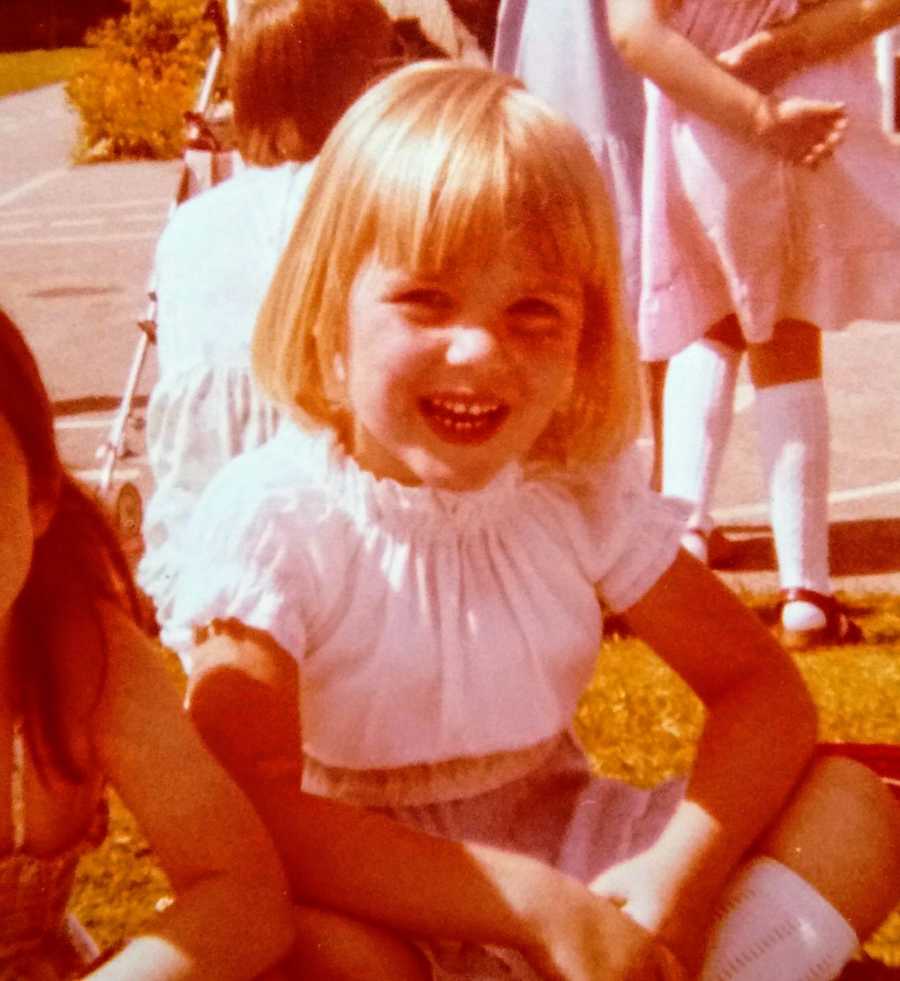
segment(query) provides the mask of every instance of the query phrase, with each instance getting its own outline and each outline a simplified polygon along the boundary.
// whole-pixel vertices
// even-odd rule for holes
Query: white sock
[[[724,454],[733,417],[734,397],[741,352],[725,344],[701,339],[691,344],[672,358],[668,365],[664,396],[662,493],[688,500],[695,506],[690,525],[708,532],[713,526],[710,510],[712,497]]]
[[[828,548],[828,487],[829,441],[827,404],[822,379],[817,378],[759,389],[756,393],[757,420],[765,477],[769,495],[771,520],[782,587],[802,587],[830,595]],[[824,625],[824,614],[812,604],[798,602],[785,605],[783,624],[790,629],[810,629]]]
[[[754,860],[740,872],[727,891],[712,931],[700,981],[832,981],[858,948],[859,942],[854,930],[838,910],[801,877],[786,866],[772,859],[763,857]]]

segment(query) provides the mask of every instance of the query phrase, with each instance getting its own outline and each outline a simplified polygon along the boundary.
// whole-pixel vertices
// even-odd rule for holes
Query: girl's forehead
[[[369,220],[357,226],[364,231],[356,246],[364,242],[397,265],[410,261],[419,269],[439,270],[470,261],[479,265],[499,254],[514,256],[554,270],[562,266],[586,274],[594,265],[593,249],[596,238],[591,221],[573,188],[529,187],[518,181],[505,180],[496,174],[456,174],[452,180],[442,174],[441,179],[389,181],[372,196]]]
[[[360,291],[367,295],[373,290],[379,293],[409,288],[415,285],[467,293],[478,289],[486,282],[493,284],[505,294],[539,294],[579,302],[583,301],[586,282],[578,275],[558,266],[549,266],[526,252],[511,251],[495,254],[485,261],[464,260],[451,262],[439,268],[416,267],[411,263],[397,263],[386,261],[373,254],[361,265],[350,294],[358,296]]]
[[[406,250],[399,256],[394,249],[374,250],[362,263],[363,267],[373,261],[381,266],[427,278],[465,278],[474,274],[483,276],[486,270],[502,267],[515,273],[517,278],[537,281],[548,280],[583,285],[586,276],[573,255],[560,248],[552,238],[513,231],[499,234],[493,233],[473,237],[464,247],[450,249],[442,248],[425,248]]]

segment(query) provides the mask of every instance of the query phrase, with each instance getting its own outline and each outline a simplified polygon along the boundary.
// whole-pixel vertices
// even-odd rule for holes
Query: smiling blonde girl
[[[253,353],[259,382],[294,418],[269,445],[231,464],[208,489],[192,528],[192,559],[181,575],[175,618],[183,646],[200,639],[190,693],[192,712],[207,740],[248,790],[276,837],[298,898],[415,936],[437,977],[620,978],[679,976],[676,959],[705,978],[829,978],[890,908],[896,896],[896,815],[889,797],[868,771],[840,759],[809,768],[816,716],[799,674],[760,624],[705,568],[679,551],[681,509],[650,492],[634,444],[640,410],[631,342],[622,317],[614,221],[592,156],[578,133],[510,79],[464,66],[422,64],[385,79],[350,109],[325,145],[305,203],[258,321]],[[690,775],[649,791],[592,776],[570,729],[578,698],[592,675],[603,629],[598,593],[688,682],[707,707],[707,718]],[[818,843],[838,833],[852,846],[824,861]],[[750,849],[768,832],[764,856],[739,869]],[[729,912],[713,924],[716,905],[727,889]],[[589,913],[593,892],[609,900]]]

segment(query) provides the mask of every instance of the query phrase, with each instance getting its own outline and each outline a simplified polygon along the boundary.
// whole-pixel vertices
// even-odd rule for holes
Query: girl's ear
[[[344,354],[340,352],[335,354],[333,361],[333,369],[334,379],[342,386],[346,384],[346,362]]]
[[[343,353],[339,352],[332,357],[331,369],[324,381],[324,395],[334,409],[342,409],[346,407],[347,397],[346,383],[347,379],[346,360]]]

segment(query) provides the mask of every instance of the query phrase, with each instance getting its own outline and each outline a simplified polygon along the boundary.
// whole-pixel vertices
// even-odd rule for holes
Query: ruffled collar
[[[488,484],[478,489],[466,491],[454,491],[425,486],[408,486],[389,478],[378,478],[358,465],[330,430],[305,430],[289,422],[278,435],[291,445],[291,455],[303,469],[307,479],[321,486],[334,506],[362,526],[378,525],[400,534],[424,534],[429,537],[459,537],[460,533],[478,533],[484,529],[515,518],[519,507],[515,502],[526,481],[521,463],[512,462],[503,467]]]

